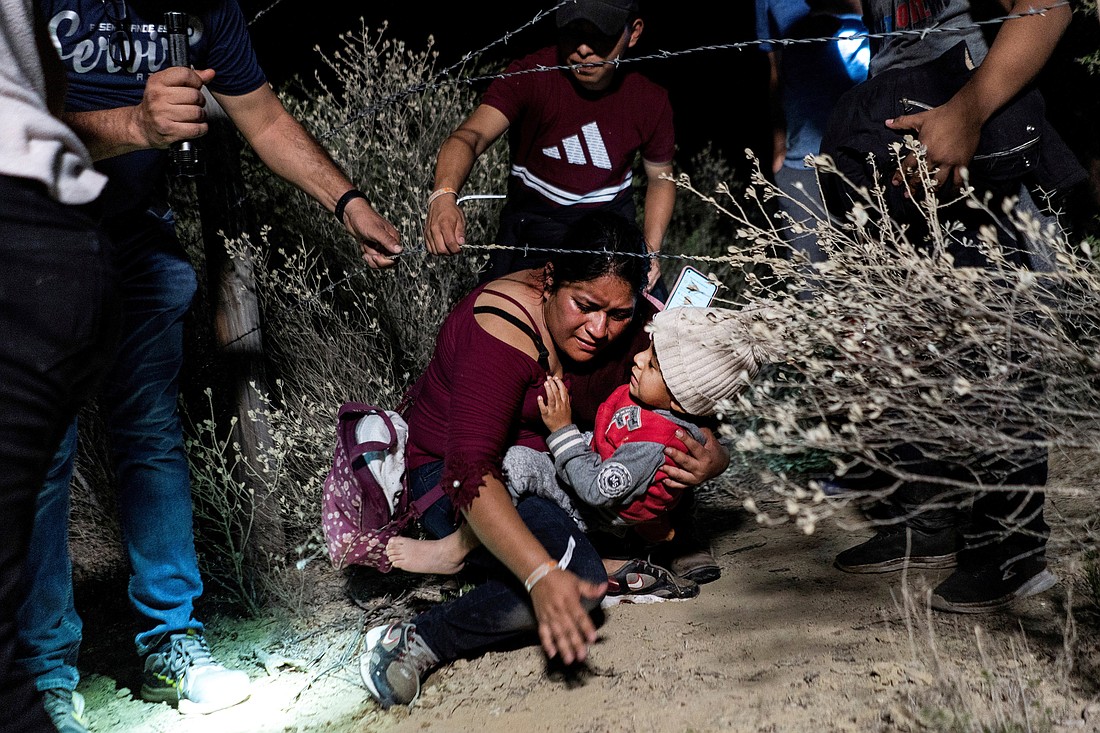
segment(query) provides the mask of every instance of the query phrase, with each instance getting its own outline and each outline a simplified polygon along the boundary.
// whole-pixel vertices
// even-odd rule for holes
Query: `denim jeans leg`
[[[815,169],[802,167],[795,168],[784,165],[775,175],[776,184],[786,196],[779,198],[777,203],[781,211],[785,212],[792,220],[803,224],[809,231],[799,234],[786,229],[782,233],[783,238],[791,247],[793,251],[801,253],[811,263],[823,262],[826,258],[818,243],[816,234],[812,231],[816,225],[816,219],[823,219],[827,218],[824,208]],[[784,227],[788,225],[784,221],[776,223]],[[789,259],[791,253],[784,253]],[[801,191],[796,184],[801,184]]]
[[[59,204],[47,195],[44,185],[0,175],[0,313],[0,478],[0,516],[5,524],[0,534],[0,730],[41,733],[55,730],[44,711],[32,677],[16,663],[20,645],[17,629],[18,608],[28,600],[25,574],[37,497],[61,437],[83,402],[91,395],[107,363],[114,336],[115,318],[114,280],[105,240],[93,222],[75,208]]]
[[[19,609],[19,635],[20,647],[16,662],[23,670],[34,677],[38,690],[59,689],[75,690],[79,677],[77,662],[82,635],[82,622],[74,607],[71,560],[68,541],[69,533],[70,483],[72,478],[77,442],[77,424],[74,419],[67,430],[37,498],[34,528],[31,537],[31,548],[24,572],[29,596]]]
[[[419,520],[421,525],[429,534],[438,539],[453,533],[457,528],[453,503],[447,496],[443,496],[426,510]],[[442,460],[418,467],[410,472],[409,487],[411,498],[415,501],[439,484],[444,465]]]
[[[537,625],[530,599],[521,582],[482,547],[469,555],[468,562],[482,565],[488,576],[487,580],[455,600],[434,607],[412,619],[423,639],[442,661],[449,661],[465,656],[478,654],[499,645],[526,639],[535,644]],[[568,569],[584,580],[595,583],[605,583],[607,576],[601,559],[586,536],[557,504],[540,497],[529,497],[519,503],[517,510],[528,528],[554,558],[560,558],[565,554],[570,537],[576,542]]]
[[[193,618],[193,607],[202,590],[193,537],[190,481],[178,406],[179,378],[183,360],[183,325],[197,286],[194,271],[177,241],[171,216],[159,217],[147,214],[139,224],[129,224],[125,236],[114,228],[123,296],[123,325],[118,359],[108,376],[102,393],[112,460],[116,473],[121,530],[131,563],[130,600],[141,618],[142,629],[135,639],[138,653],[144,655],[167,634],[190,629],[201,631],[203,626]]]

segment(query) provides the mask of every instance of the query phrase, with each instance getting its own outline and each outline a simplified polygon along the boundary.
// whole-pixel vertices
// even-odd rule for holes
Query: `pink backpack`
[[[387,541],[400,533],[443,495],[442,487],[437,486],[416,501],[409,502],[403,456],[404,445],[394,421],[398,414],[362,403],[351,402],[343,404],[338,413],[333,464],[324,482],[322,525],[330,560],[336,569],[356,564],[373,567],[384,573],[392,568],[385,552]],[[368,415],[377,421],[375,434],[387,436],[361,443],[356,440],[356,427]],[[400,470],[399,476],[389,475],[386,487],[376,473],[384,461],[390,470]]]

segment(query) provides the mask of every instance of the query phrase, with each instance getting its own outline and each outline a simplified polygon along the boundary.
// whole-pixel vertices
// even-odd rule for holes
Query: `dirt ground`
[[[1100,731],[1096,608],[1083,598],[1068,558],[1072,543],[1056,543],[1051,564],[1066,581],[1048,593],[1018,603],[1011,611],[977,618],[929,613],[922,599],[943,573],[860,577],[841,573],[830,565],[836,553],[870,534],[865,528],[825,523],[810,537],[790,526],[763,527],[741,509],[739,500],[724,494],[702,498],[702,515],[724,573],[693,601],[610,608],[586,669],[550,669],[536,647],[497,652],[449,665],[431,675],[416,706],[383,712],[369,700],[357,673],[364,629],[431,601],[435,578],[410,592],[408,580],[373,574],[347,579],[315,562],[310,592],[300,600],[311,611],[302,617],[246,621],[208,615],[208,635],[218,657],[249,672],[255,681],[252,698],[235,708],[195,719],[135,699],[136,661],[129,652],[129,638],[109,597],[124,589],[81,586],[78,601],[88,617],[81,686],[96,733],[177,731],[181,733],[251,733],[292,731],[550,733],[754,731]],[[1059,541],[1072,541],[1075,520],[1096,513],[1097,501],[1052,493],[1047,512]],[[1072,461],[1057,463],[1050,487],[1068,490],[1091,486],[1092,475],[1075,475]]]

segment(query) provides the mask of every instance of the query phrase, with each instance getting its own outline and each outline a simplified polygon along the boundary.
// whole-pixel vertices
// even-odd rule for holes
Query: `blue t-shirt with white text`
[[[148,76],[169,66],[164,9],[185,10],[188,2],[170,5],[153,0],[131,0],[125,3],[134,61],[124,68],[112,58],[111,45],[122,40],[107,10],[120,17],[114,7],[123,5],[121,0],[38,0],[48,25],[49,35],[67,70],[66,110],[79,113],[140,104]],[[217,73],[209,85],[210,91],[227,96],[239,96],[256,90],[267,81],[256,59],[247,30],[247,24],[235,0],[213,0],[189,16],[189,52],[191,65],[197,69],[213,68]],[[108,175],[110,182],[102,198],[107,215],[146,207],[164,196],[166,151],[145,149],[97,162],[97,168]]]

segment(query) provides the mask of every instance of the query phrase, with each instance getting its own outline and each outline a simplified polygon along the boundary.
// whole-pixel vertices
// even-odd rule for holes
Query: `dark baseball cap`
[[[582,20],[590,22],[603,34],[609,36],[619,36],[625,28],[628,21],[638,14],[638,0],[572,0],[556,10],[556,21],[558,28],[563,28],[573,22]]]

